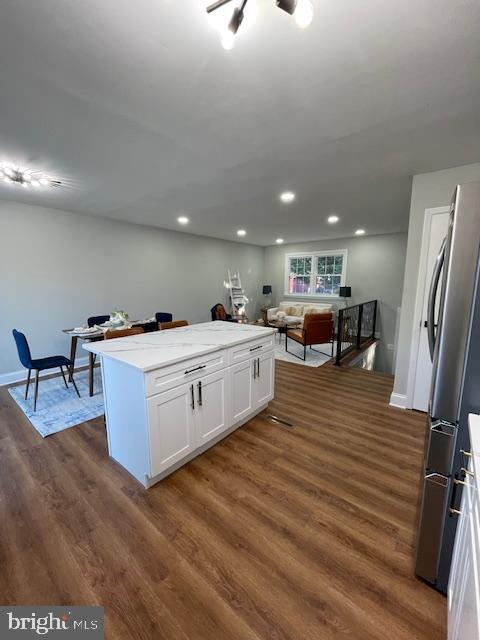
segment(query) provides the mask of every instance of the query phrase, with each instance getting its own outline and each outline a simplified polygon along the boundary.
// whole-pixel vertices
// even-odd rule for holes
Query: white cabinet
[[[227,408],[229,405],[229,392],[230,388],[228,384],[227,371],[224,370],[202,378],[195,383],[195,410],[196,446],[199,447],[224,431],[230,426]]]
[[[253,397],[252,388],[254,380],[254,366],[253,361],[249,360],[235,365],[230,368],[231,403],[232,411],[231,420],[232,424],[240,421],[247,417],[253,411]]]
[[[472,455],[470,459],[469,470],[473,475],[467,474],[463,488],[459,519],[456,535],[454,552],[448,589],[448,640],[480,640],[480,586],[479,582],[480,544],[480,502],[478,486],[480,469],[480,449],[476,447],[480,425],[480,418],[470,416],[470,436],[472,447]],[[472,433],[472,425],[477,430]]]
[[[267,352],[255,357],[252,363],[253,373],[253,388],[252,399],[253,409],[263,406],[273,398],[274,388],[274,356],[273,352]]]
[[[158,475],[195,450],[230,427],[227,409],[229,402],[229,387],[227,383],[227,370],[223,370],[148,398],[148,412],[151,452],[151,476]]]
[[[148,418],[150,438],[150,475],[154,476],[161,473],[186,456],[195,449],[196,437],[194,415],[194,384],[182,384],[171,390],[155,395],[148,399]]]

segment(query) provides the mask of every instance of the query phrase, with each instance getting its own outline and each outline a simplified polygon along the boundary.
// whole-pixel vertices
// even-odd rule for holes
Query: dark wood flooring
[[[413,577],[413,550],[424,437],[424,416],[388,407],[392,379],[360,370],[325,367],[315,369],[282,362],[277,364],[276,398],[269,410],[295,422],[293,430],[270,423],[263,414],[147,492],[108,457],[102,418],[41,440],[3,388],[0,392],[0,603],[4,604],[100,604],[105,606],[107,637],[112,640],[134,639],[197,640],[444,640],[446,636],[446,599]]]

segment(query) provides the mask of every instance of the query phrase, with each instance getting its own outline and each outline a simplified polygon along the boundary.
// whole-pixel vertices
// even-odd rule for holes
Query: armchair
[[[304,346],[304,351],[303,360],[306,360],[306,349],[307,345],[314,351],[333,357],[334,349],[334,323],[332,314],[307,313],[304,317],[303,328],[299,329],[289,329],[286,333],[286,351],[291,354],[302,359],[300,356],[288,350],[288,340],[289,338]],[[331,355],[313,348],[312,345],[323,344],[331,343],[332,346]]]

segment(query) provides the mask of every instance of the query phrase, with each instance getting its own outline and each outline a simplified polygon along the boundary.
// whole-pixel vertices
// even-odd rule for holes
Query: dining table
[[[75,328],[63,329],[62,332],[70,336],[71,343],[70,346],[70,355],[71,365],[69,369],[69,381],[71,381],[73,375],[77,350],[78,340],[89,342],[99,341],[105,339],[105,334],[107,330],[124,329],[128,326],[129,327],[146,324],[152,321],[152,319],[147,320],[139,320],[131,321],[126,325],[119,326],[115,327],[109,324],[101,325],[90,328],[83,327]],[[95,356],[92,352],[88,352],[89,390],[89,395],[91,398],[94,394],[94,378]]]

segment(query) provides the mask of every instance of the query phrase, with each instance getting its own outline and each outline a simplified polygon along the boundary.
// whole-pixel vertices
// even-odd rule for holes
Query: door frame
[[[406,407],[412,410],[416,378],[419,353],[421,325],[422,321],[424,300],[427,285],[426,278],[428,251],[428,244],[430,240],[431,224],[434,215],[446,213],[450,213],[450,206],[446,205],[441,207],[425,208],[420,254],[419,269],[417,281],[413,322],[413,327],[409,363],[406,399]]]

